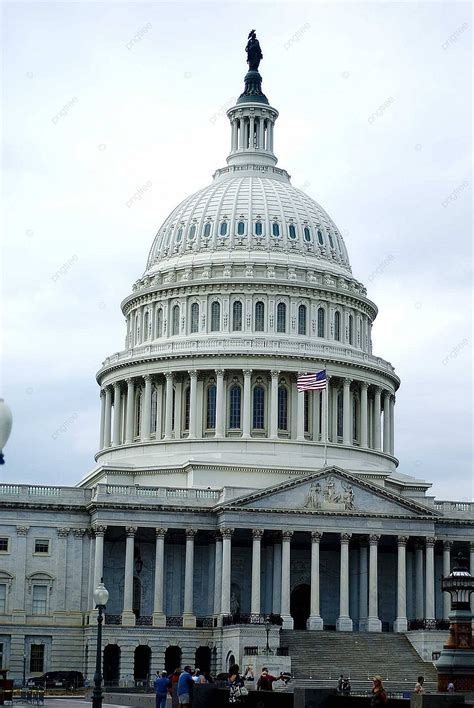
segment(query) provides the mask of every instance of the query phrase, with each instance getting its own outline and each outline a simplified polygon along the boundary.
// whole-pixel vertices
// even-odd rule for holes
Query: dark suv
[[[77,671],[50,671],[38,677],[32,677],[27,680],[27,686],[29,687],[40,686],[46,688],[62,688],[70,690],[84,687],[84,678],[82,673]]]

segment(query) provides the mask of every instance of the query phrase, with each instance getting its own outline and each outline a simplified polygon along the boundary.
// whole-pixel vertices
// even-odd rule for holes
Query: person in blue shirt
[[[168,690],[171,686],[171,681],[167,677],[167,672],[162,670],[161,675],[158,671],[154,682],[154,686],[156,694],[156,708],[166,708],[166,702]]]
[[[192,669],[189,665],[184,667],[184,671],[180,675],[178,682],[177,692],[179,705],[185,708],[189,708],[191,701],[192,692],[194,684],[192,676]]]

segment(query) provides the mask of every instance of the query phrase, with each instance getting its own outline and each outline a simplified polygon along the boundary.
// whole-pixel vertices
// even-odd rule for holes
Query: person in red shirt
[[[257,682],[257,691],[272,691],[272,686],[273,682],[278,680],[278,677],[275,677],[269,674],[267,667],[263,667],[260,677]]]

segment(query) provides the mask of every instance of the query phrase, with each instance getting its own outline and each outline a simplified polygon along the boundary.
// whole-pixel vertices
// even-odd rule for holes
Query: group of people
[[[239,672],[239,666],[236,664],[230,667],[228,680],[229,690],[229,704],[243,704],[246,696],[248,695],[248,690],[245,685],[245,681],[254,680],[253,672],[248,667],[243,676]],[[257,680],[256,691],[273,691],[273,682],[281,681],[286,685],[291,679],[291,675],[282,671],[277,677],[270,674],[267,667],[263,667],[259,679]]]
[[[191,704],[193,687],[197,683],[213,683],[213,679],[209,672],[201,672],[199,668],[193,670],[191,666],[187,665],[184,669],[178,668],[169,676],[166,671],[158,672],[154,681],[154,685],[156,696],[156,708],[166,708],[167,695],[171,695],[174,706],[179,706],[183,708],[188,708]]]
[[[350,695],[351,691],[351,685],[349,677],[345,677],[341,674],[338,681],[337,688],[337,693],[340,695]]]

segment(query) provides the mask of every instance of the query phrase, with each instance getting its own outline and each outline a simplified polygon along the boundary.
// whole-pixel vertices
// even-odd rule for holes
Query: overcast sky
[[[469,3],[441,3],[172,3],[4,3],[2,20],[4,261],[3,284],[3,395],[13,411],[14,424],[0,478],[5,481],[74,485],[93,467],[99,432],[99,394],[94,375],[105,357],[124,348],[125,326],[119,305],[143,271],[154,235],[172,208],[186,196],[209,183],[214,169],[224,166],[231,136],[225,112],[241,93],[246,66],[244,49],[249,29],[256,27],[264,57],[260,67],[264,91],[280,114],[275,131],[275,152],[293,180],[328,211],[344,236],[355,277],[364,282],[380,310],[373,329],[374,353],[392,362],[402,381],[396,404],[396,449],[401,471],[433,482],[433,491],[441,500],[473,498],[472,398],[471,85],[472,16]],[[150,181],[141,199],[126,204]]]

